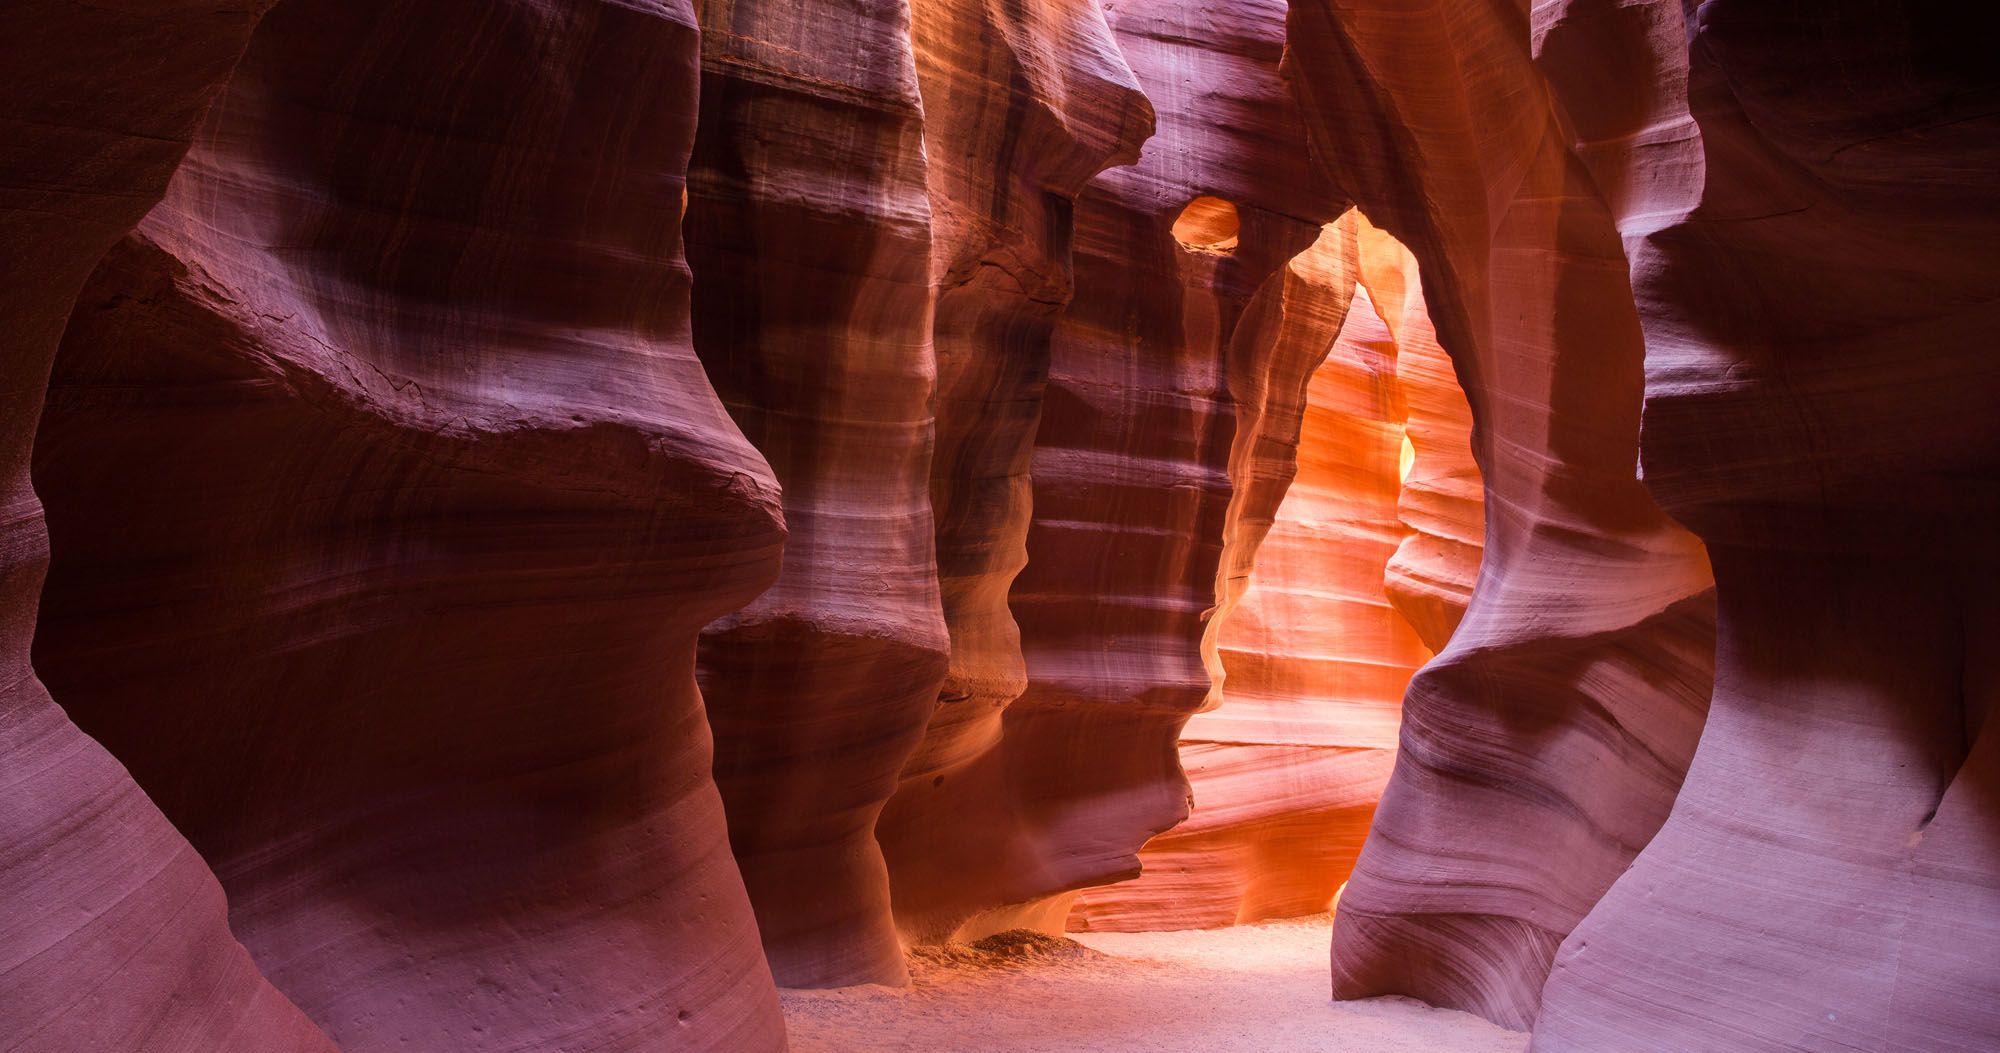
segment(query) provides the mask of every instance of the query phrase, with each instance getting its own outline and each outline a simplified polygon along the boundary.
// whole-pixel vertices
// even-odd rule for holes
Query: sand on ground
[[[1332,1002],[1328,990],[1329,918],[1210,930],[1142,933],[1075,933],[1073,941],[1009,933],[970,947],[917,950],[911,957],[912,986],[906,989],[867,986],[827,991],[783,991],[782,997],[793,1053],[1125,1053],[1235,1053],[1239,1051],[1405,1053],[1522,1053],[1528,1037],[1462,1012],[1438,1009],[1405,997]]]

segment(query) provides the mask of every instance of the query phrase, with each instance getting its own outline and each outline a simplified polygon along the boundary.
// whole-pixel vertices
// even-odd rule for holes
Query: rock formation
[[[199,121],[243,50],[264,5],[193,2],[149,5],[91,5],[57,1],[22,4],[0,38],[0,130],[0,401],[0,766],[6,785],[0,804],[0,1031],[9,1049],[329,1050],[330,1042],[263,978],[228,928],[223,891],[201,859],[113,756],[77,729],[51,699],[29,661],[49,549],[41,505],[30,483],[30,450],[51,366],[71,307],[97,261],[160,198]]]
[[[1473,441],[1486,484],[1486,539],[1480,583],[1449,645],[1410,685],[1397,765],[1337,915],[1333,964],[1336,996],[1404,993],[1520,1027],[1531,1023],[1554,950],[1663,823],[1693,749],[1707,699],[1713,605],[1702,547],[1660,513],[1635,477],[1643,347],[1614,218],[1570,148],[1514,11],[1365,1],[1291,8],[1288,67],[1321,164],[1370,219],[1409,246],[1421,266],[1426,305],[1478,422]]]
[[[1180,725],[1209,693],[1201,652],[1204,612],[1213,605],[1234,423],[1228,356],[1238,319],[1252,298],[1337,210],[1329,197],[1300,198],[1299,189],[1316,185],[1303,163],[1302,131],[1276,68],[1282,48],[1282,11],[1261,2],[1206,14],[1165,2],[1119,6],[1111,22],[1117,43],[1160,119],[1135,166],[1111,169],[1085,186],[1074,207],[1074,296],[1056,321],[1031,465],[1033,518],[1026,537],[1027,563],[1009,595],[1027,671],[1021,698],[1005,704],[1003,676],[962,686],[944,707],[1003,703],[997,721],[979,708],[934,720],[964,760],[928,747],[885,817],[884,835],[906,931],[922,939],[1033,923],[1059,927],[1066,904],[1052,896],[1134,874],[1138,847],[1186,814],[1185,786],[1174,751]],[[1215,197],[1220,235],[1192,250],[1174,239],[1175,220],[1199,197]],[[1226,243],[1229,213],[1236,215],[1236,242]]]
[[[2000,217],[2000,81],[1987,53],[1995,16],[1976,5],[1828,3],[1804,9],[1717,0],[1684,19],[1678,5],[1555,5],[1536,23],[1538,58],[1562,93],[1578,148],[1622,220],[1647,341],[1642,467],[1649,490],[1710,547],[1720,613],[1715,688],[1708,724],[1668,823],[1564,945],[1547,989],[1535,1049],[1992,1049],[2000,1036],[2000,836],[1996,822],[1996,569],[1987,535],[2000,505],[2000,363],[1990,351],[2000,273],[1992,247]],[[1645,56],[1659,88],[1602,82],[1579,57],[1607,53]]]
[[[690,177],[688,256],[695,271],[694,340],[709,376],[743,432],[769,460],[782,488],[789,537],[779,581],[748,607],[710,626],[701,643],[700,679],[717,740],[716,773],[729,816],[731,840],[776,978],[791,987],[905,982],[903,956],[891,916],[887,870],[873,835],[876,819],[924,729],[943,677],[947,639],[938,593],[929,502],[932,380],[929,204],[909,12],[902,0],[814,10],[786,0],[707,0],[703,5],[703,106]]]
[[[1262,538],[1231,538],[1250,561],[1249,584],[1220,622],[1217,644],[1223,671],[1218,707],[1191,717],[1179,742],[1191,786],[1192,816],[1145,847],[1140,879],[1084,893],[1070,918],[1071,928],[1145,930],[1220,926],[1325,911],[1351,869],[1393,761],[1401,698],[1411,675],[1446,640],[1472,589],[1481,525],[1478,472],[1469,449],[1470,412],[1425,317],[1410,253],[1352,211],[1289,264],[1284,315],[1318,320],[1264,355],[1268,377],[1256,456],[1232,464],[1232,522],[1264,523]],[[1339,325],[1339,338],[1327,347],[1326,324]]]
[[[1006,774],[1005,712],[1025,688],[1026,672],[1008,591],[1025,562],[1031,495],[1028,473],[1057,315],[1072,293],[1073,199],[1100,169],[1134,161],[1154,115],[1094,1],[1013,7],[955,0],[915,0],[911,10],[917,74],[924,105],[928,187],[932,216],[931,278],[935,286],[936,444],[929,481],[938,577],[950,641],[948,667],[919,747],[906,765],[876,833],[889,864],[897,926],[908,939],[947,937],[970,917],[1020,896],[988,851],[1018,830]]]
[[[1992,1048],[2000,1043],[2000,903],[1991,521],[2000,509],[2000,367],[1984,349],[2000,294],[2000,86],[1980,5],[1563,0],[1491,5],[1341,0],[798,3],[794,0],[26,0],[0,44],[0,808],[0,1046],[33,1050],[782,1049],[776,984],[902,983],[907,945],[1038,925],[1219,924],[1322,907],[1342,882],[1330,968],[1335,995],[1406,994],[1535,1030],[1537,1050]]]
[[[163,201],[97,268],[68,326],[34,452],[53,550],[34,663],[68,712],[117,756],[222,880],[234,929],[266,977],[345,1049],[780,1048],[783,1028],[743,887],[730,860],[693,668],[696,632],[770,583],[782,538],[778,491],[764,462],[729,421],[692,353],[679,223],[699,61],[692,11],[535,3],[285,1],[264,19]]]

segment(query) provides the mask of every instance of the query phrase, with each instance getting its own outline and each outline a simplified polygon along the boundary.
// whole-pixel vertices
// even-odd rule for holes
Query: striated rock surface
[[[1003,716],[1027,682],[1019,634],[1007,592],[1025,563],[1031,496],[1028,473],[1056,319],[1072,292],[1073,200],[1095,172],[1134,160],[1154,118],[1095,1],[1014,7],[952,0],[916,0],[912,6],[916,65],[924,106],[933,238],[930,263],[935,290],[936,448],[930,479],[938,577],[950,638],[949,664],[919,748],[909,761],[877,832],[890,866],[897,924],[907,938],[926,941],[951,935],[970,915],[1020,899],[1020,874],[995,865],[998,858],[1034,866],[1034,848],[995,855],[989,845],[1020,837]]]
[[[903,0],[817,9],[784,0],[709,0],[703,4],[703,108],[690,175],[687,254],[696,274],[693,317],[696,350],[731,414],[770,463],[783,489],[789,540],[779,581],[748,607],[708,628],[701,645],[700,678],[716,740],[716,775],[728,810],[732,847],[757,913],[763,944],[779,982],[792,987],[906,982],[903,957],[890,912],[888,873],[873,835],[876,818],[922,734],[944,673],[947,638],[937,587],[929,497],[932,383],[929,201],[909,11]]]
[[[1330,965],[1336,997],[1402,993],[1534,1030],[1539,1050],[1989,1049],[2000,1045],[2000,875],[1991,524],[2000,509],[2000,366],[1987,348],[2000,300],[2000,89],[1978,5],[1544,0],[1536,3],[860,0],[27,1],[0,42],[0,872],[0,1046],[30,1050],[783,1049],[776,986],[905,982],[904,947],[1010,928],[1218,925],[1339,905]]]
[[[887,835],[921,847],[898,877],[895,900],[906,929],[921,938],[1033,924],[1059,926],[1065,905],[1049,897],[1133,874],[1138,846],[1185,815],[1185,788],[1174,749],[1179,726],[1209,692],[1201,652],[1204,613],[1214,602],[1234,420],[1227,379],[1229,341],[1246,303],[1338,210],[1300,198],[1299,188],[1314,185],[1298,146],[1303,135],[1276,69],[1282,46],[1282,12],[1263,3],[1204,13],[1166,4],[1136,4],[1111,13],[1116,41],[1161,120],[1135,166],[1109,170],[1085,187],[1074,208],[1074,296],[1056,322],[1032,463],[1033,519],[1026,536],[1027,564],[1010,592],[1028,679],[1019,699],[992,716],[943,714],[934,722],[965,760],[926,747],[884,825]],[[1216,236],[1188,249],[1173,228],[1190,201],[1218,198]],[[949,707],[1001,699],[998,676]],[[941,511],[948,530],[969,523]]]
[[[778,1049],[783,1029],[749,904],[730,858],[694,671],[696,632],[771,582],[783,534],[772,475],[717,402],[691,349],[679,221],[700,60],[693,12],[665,5],[287,0],[266,17],[163,201],[91,277],[64,338],[34,458],[54,549],[34,662],[77,723],[109,746],[222,879],[234,929],[265,975],[345,1049]]]
[[[1018,7],[920,0],[911,7],[917,72],[924,105],[928,187],[933,221],[931,276],[935,284],[936,448],[930,480],[938,575],[950,638],[949,665],[923,737],[884,813],[878,834],[891,869],[897,923],[906,937],[923,941],[949,936],[975,914],[1023,899],[1023,879],[1038,890],[1041,845],[1028,844],[1016,797],[1015,748],[1004,741],[1005,713],[1025,687],[1026,673],[1008,591],[1024,563],[1031,497],[1028,475],[1057,316],[1072,294],[1073,199],[1099,169],[1132,161],[1152,127],[1154,114],[1094,2]]]
[[[1231,555],[1255,545],[1248,587],[1221,621],[1217,647],[1224,672],[1219,706],[1192,717],[1179,741],[1193,801],[1190,819],[1147,844],[1140,879],[1084,893],[1070,919],[1071,928],[1134,930],[1209,927],[1325,911],[1351,869],[1393,761],[1401,699],[1410,677],[1433,651],[1391,598],[1396,589],[1448,633],[1465,603],[1478,559],[1479,477],[1468,447],[1469,413],[1423,313],[1410,253],[1352,211],[1289,265],[1284,312],[1305,324],[1266,355],[1268,393],[1249,458],[1233,463],[1232,523],[1264,523],[1262,541],[1233,544]],[[1339,338],[1327,347],[1326,324],[1339,325]],[[1378,282],[1383,304],[1376,304],[1369,282]]]
[[[1642,464],[1648,489],[1712,551],[1719,610],[1716,684],[1709,719],[1672,817],[1561,949],[1538,1027],[1536,1050],[1993,1049],[2000,1030],[2000,828],[1995,815],[2000,756],[1992,714],[2000,698],[1991,524],[2000,508],[2000,364],[1991,351],[2000,273],[1992,248],[1999,223],[2000,83],[1986,50],[1995,19],[1976,5],[1834,3],[1802,8],[1717,0],[1684,17],[1679,5],[1554,5],[1536,21],[1539,59],[1562,87],[1577,143],[1620,208],[1648,342]],[[1581,59],[1608,51],[1643,57],[1659,88],[1590,78]]]
[[[1426,308],[1455,364],[1476,421],[1474,446],[1485,481],[1486,535],[1478,589],[1447,647],[1415,678],[1405,699],[1400,754],[1356,870],[1340,902],[1332,953],[1336,997],[1402,992],[1518,1027],[1532,1022],[1554,950],[1664,822],[1699,732],[1708,693],[1713,604],[1702,546],[1661,514],[1635,478],[1643,346],[1613,214],[1569,142],[1515,11],[1364,1],[1292,7],[1288,55],[1319,162],[1370,219],[1409,246],[1421,266]]]
[[[331,1050],[323,1034],[264,980],[228,928],[223,892],[208,867],[114,758],[64,716],[30,666],[30,650],[49,549],[41,504],[30,482],[30,450],[50,370],[70,308],[100,257],[158,201],[196,126],[242,52],[265,4],[181,3],[94,5],[59,1],[16,4],[0,37],[0,365],[0,773],[0,1044],[11,1050],[125,1049],[227,1051]]]

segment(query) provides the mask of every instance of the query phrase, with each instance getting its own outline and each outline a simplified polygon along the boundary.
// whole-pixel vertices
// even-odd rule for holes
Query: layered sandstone
[[[1289,264],[1286,315],[1319,319],[1265,355],[1267,399],[1255,424],[1238,424],[1257,439],[1232,466],[1232,524],[1264,523],[1264,531],[1238,530],[1224,562],[1247,561],[1248,586],[1216,620],[1221,677],[1217,706],[1189,719],[1179,744],[1191,787],[1192,816],[1146,845],[1141,878],[1083,894],[1069,922],[1074,929],[1164,929],[1218,926],[1325,911],[1351,869],[1393,761],[1403,689],[1434,647],[1403,611],[1415,610],[1448,637],[1477,570],[1480,525],[1479,476],[1469,449],[1470,414],[1426,320],[1409,252],[1352,211]],[[1329,348],[1324,325],[1331,322],[1340,334]]]
[[[151,5],[24,4],[10,11],[0,47],[0,320],[0,772],[0,979],[0,1043],[21,1050],[109,1049],[330,1050],[324,1035],[264,979],[228,928],[223,891],[206,864],[114,757],[70,722],[30,666],[30,649],[49,550],[41,503],[30,483],[30,451],[52,363],[71,307],[100,257],[158,200],[206,108],[220,91],[265,5],[197,2]]]
[[[77,723],[109,746],[223,881],[233,928],[265,976],[345,1049],[778,1048],[784,1041],[772,984],[727,843],[694,673],[696,632],[772,580],[782,539],[777,486],[714,396],[692,351],[679,224],[699,59],[693,12],[663,6],[287,0],[263,21],[162,202],[99,266],[68,325],[34,455],[54,549],[34,663]]]
[[[697,277],[693,303],[694,345],[729,413],[770,463],[783,490],[788,539],[782,574],[764,595],[703,633],[699,672],[716,741],[716,775],[728,812],[732,848],[757,912],[762,942],[779,982],[793,987],[905,982],[903,957],[890,912],[888,873],[873,835],[876,819],[930,717],[944,672],[947,637],[938,593],[929,498],[932,379],[929,200],[909,11],[903,0],[818,9],[772,0],[707,0],[703,5],[701,119],[689,178],[688,255]]]
[[[1993,661],[2000,372],[1984,348],[2000,297],[1990,19],[1968,5],[1553,0],[1531,4],[876,0],[828,8],[766,0],[297,0],[251,4],[31,1],[0,48],[0,772],[0,1046],[169,1050],[782,1048],[773,974],[788,984],[900,983],[903,945],[1006,927],[1074,918],[1091,927],[1215,924],[1322,908],[1352,865],[1331,950],[1335,995],[1406,994],[1535,1029],[1538,1050],[1986,1048],[2000,1044]]]
[[[1337,209],[1297,193],[1314,184],[1298,148],[1303,133],[1276,69],[1282,46],[1282,11],[1264,3],[1206,13],[1150,2],[1111,11],[1115,40],[1160,120],[1135,165],[1109,170],[1085,186],[1074,207],[1074,293],[1055,323],[1031,464],[1033,521],[1026,530],[1027,561],[1009,596],[1025,661],[1026,688],[1008,705],[998,676],[943,705],[976,707],[964,716],[940,714],[957,754],[927,752],[884,819],[900,917],[920,938],[1033,921],[1060,926],[1062,906],[1048,897],[1134,873],[1139,845],[1183,816],[1187,803],[1174,745],[1180,725],[1209,692],[1201,654],[1204,612],[1213,605],[1234,422],[1227,376],[1230,341],[1246,305]],[[1226,201],[1239,218],[1236,245],[1185,249],[1172,231],[1185,206],[1202,195]],[[1296,210],[1315,206],[1326,214],[1301,219]]]
[[[2000,508],[2000,364],[1990,350],[2000,278],[1992,247],[2000,220],[2000,139],[1989,15],[1975,6],[1835,3],[1804,10],[1719,0],[1684,18],[1678,5],[1553,5],[1536,23],[1539,59],[1561,90],[1578,147],[1621,216],[1647,339],[1643,469],[1648,489],[1712,551],[1719,608],[1716,680],[1710,718],[1669,821],[1562,948],[1546,993],[1535,1049],[1991,1049],[2000,1041],[2000,840],[1995,815],[2000,756],[1991,715],[2000,698],[1990,525]],[[1603,82],[1581,60],[1608,51],[1645,57],[1652,86]]]
[[[1570,147],[1515,12],[1371,1],[1340,5],[1299,4],[1290,11],[1290,68],[1321,164],[1370,219],[1409,246],[1421,266],[1426,305],[1441,344],[1451,352],[1475,419],[1474,446],[1485,479],[1486,534],[1480,584],[1448,645],[1409,687],[1395,772],[1338,911],[1333,957],[1336,996],[1397,992],[1476,1011],[1514,1027],[1531,1023],[1555,949],[1664,821],[1692,752],[1707,700],[1713,609],[1702,546],[1661,514],[1635,478],[1643,348],[1614,217]]]
[[[1007,593],[1024,561],[1030,496],[1027,473],[1056,316],[1071,294],[1072,200],[1096,171],[1132,160],[1152,126],[1152,113],[1094,2],[1011,7],[951,0],[916,0],[910,11],[915,70],[923,105],[926,191],[932,220],[927,272],[934,293],[930,336],[935,362],[935,449],[927,478],[940,598],[949,638],[948,666],[929,703],[923,735],[905,764],[876,832],[889,866],[896,926],[907,939],[946,936],[969,914],[1006,901],[992,886],[1013,880],[984,854],[983,837],[1006,837],[1008,801],[992,784],[1003,764],[1002,714],[1022,690],[1025,673]]]

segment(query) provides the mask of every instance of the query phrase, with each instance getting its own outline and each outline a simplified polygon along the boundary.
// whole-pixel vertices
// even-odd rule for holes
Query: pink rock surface
[[[733,417],[770,462],[782,487],[789,538],[779,581],[750,606],[713,624],[702,637],[700,675],[717,741],[716,772],[729,816],[732,848],[757,911],[761,938],[779,982],[791,987],[905,982],[903,956],[891,915],[887,869],[873,835],[876,818],[922,734],[944,674],[947,637],[938,593],[929,492],[934,364],[931,344],[930,207],[908,6],[900,0],[826,9],[770,0],[710,0],[704,4],[702,115],[690,174],[689,259],[696,273],[693,322],[696,350]]]
[[[92,277],[66,333],[35,455],[54,549],[34,662],[78,723],[107,744],[222,879],[232,927],[268,978],[345,1049],[780,1049],[783,1027],[748,901],[730,859],[694,672],[696,631],[770,583],[783,534],[770,470],[727,418],[691,349],[679,223],[699,64],[693,12],[669,7],[289,0],[264,20],[163,201]]]
[[[193,2],[142,5],[33,2],[11,8],[0,43],[0,279],[0,655],[0,929],[0,1045],[10,1050],[129,1049],[263,1051],[332,1049],[322,1033],[263,979],[227,926],[223,891],[203,860],[111,755],[68,720],[30,667],[30,648],[49,551],[41,504],[30,482],[30,450],[53,358],[70,308],[99,258],[159,199],[199,120],[239,57],[264,6]]]
[[[1421,265],[1427,310],[1452,357],[1477,422],[1473,441],[1486,484],[1486,536],[1479,585],[1447,648],[1416,677],[1406,698],[1398,762],[1338,914],[1332,955],[1336,996],[1406,993],[1518,1027],[1532,1022],[1555,949],[1664,821],[1693,748],[1707,700],[1712,608],[1702,547],[1660,513],[1634,476],[1642,380],[1640,332],[1613,215],[1561,133],[1561,120],[1513,10],[1370,2],[1294,6],[1287,53],[1321,163],[1371,220],[1408,245]]]
[[[1288,266],[1284,312],[1304,324],[1266,356],[1268,397],[1255,424],[1238,424],[1252,455],[1232,462],[1232,524],[1264,523],[1261,538],[1250,528],[1230,532],[1224,565],[1247,561],[1248,587],[1216,614],[1221,690],[1215,706],[1190,718],[1179,741],[1191,787],[1191,818],[1146,845],[1139,879],[1083,893],[1069,920],[1071,929],[1136,930],[1208,927],[1324,912],[1351,870],[1394,758],[1401,698],[1411,676],[1434,652],[1403,608],[1446,639],[1465,605],[1478,560],[1479,476],[1468,446],[1470,414],[1423,311],[1413,258],[1357,212],[1349,212]]]
[[[1643,466],[1647,486],[1713,553],[1719,609],[1716,685],[1709,720],[1668,823],[1561,948],[1547,991],[1534,1049],[1993,1049],[2000,1039],[2000,841],[1995,822],[1995,613],[1990,525],[2000,505],[2000,368],[1990,350],[2000,278],[1992,247],[2000,217],[2000,121],[1993,116],[1992,15],[1975,6],[1836,3],[1799,11],[1722,0],[1684,18],[1678,5],[1641,5],[1615,12],[1558,4],[1537,25],[1541,64],[1557,69],[1607,49],[1644,57],[1664,87],[1650,93],[1570,75],[1562,87],[1598,181],[1616,187],[1647,339]]]
[[[1075,205],[1075,295],[1056,323],[1032,464],[1034,517],[1027,534],[1027,563],[1009,595],[1026,662],[1026,689],[999,717],[997,736],[957,725],[971,759],[924,782],[909,780],[884,823],[913,845],[895,890],[905,929],[925,938],[1011,927],[1023,919],[1058,926],[1064,909],[1049,897],[1134,874],[1139,845],[1186,814],[1186,789],[1174,749],[1180,725],[1209,693],[1201,651],[1205,612],[1214,602],[1234,421],[1226,374],[1232,334],[1245,305],[1332,215],[1299,218],[1296,208],[1335,210],[1331,199],[1300,199],[1297,188],[1314,185],[1298,146],[1303,134],[1276,69],[1282,41],[1282,12],[1264,3],[1205,13],[1163,4],[1119,6],[1111,29],[1161,122],[1134,167],[1112,169],[1089,183]],[[1238,212],[1239,238],[1228,253],[1193,252],[1177,243],[1171,229],[1187,203],[1204,194],[1230,201]]]
[[[1003,740],[1005,713],[1027,684],[1019,630],[1008,602],[1009,588],[1025,562],[1031,495],[1028,473],[1056,320],[1073,289],[1074,198],[1099,169],[1132,161],[1152,129],[1154,114],[1094,2],[1010,6],[947,0],[918,0],[912,6],[912,34],[921,96],[933,238],[929,260],[935,290],[936,446],[929,477],[938,576],[950,643],[948,668],[921,740],[883,814],[877,833],[890,868],[897,926],[909,940],[947,936],[970,916],[1017,899],[1020,875],[998,866],[987,845],[1017,836],[1013,790],[1005,786],[1009,748]]]
[[[904,947],[1012,927],[1209,925],[1322,908],[1351,868],[1331,942],[1334,995],[1406,994],[1535,1031],[1538,1050],[1991,1049],[2000,1043],[2000,884],[1990,523],[2000,510],[2000,369],[1987,347],[2000,298],[2000,146],[1989,15],[1978,5],[1553,0],[1518,3],[867,0],[833,8],[778,0],[27,1],[0,45],[0,857],[0,1048],[37,1050],[780,1049],[786,1041],[774,984],[904,983]]]

